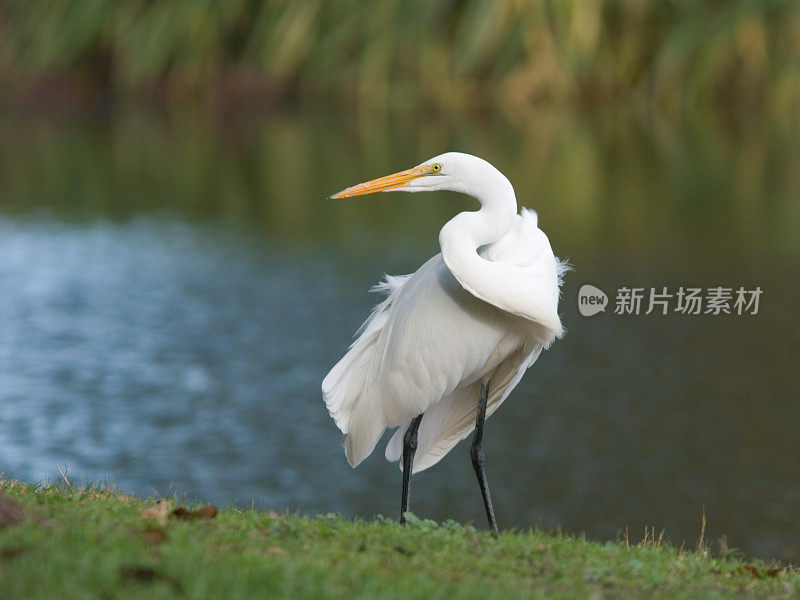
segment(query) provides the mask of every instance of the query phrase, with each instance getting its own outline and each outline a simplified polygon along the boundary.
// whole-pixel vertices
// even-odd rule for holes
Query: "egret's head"
[[[477,186],[485,184],[487,178],[498,176],[507,182],[504,176],[486,161],[472,155],[455,152],[449,152],[432,158],[413,168],[350,187],[330,197],[341,198],[386,191],[405,191],[410,192],[444,190],[449,190],[472,194]]]

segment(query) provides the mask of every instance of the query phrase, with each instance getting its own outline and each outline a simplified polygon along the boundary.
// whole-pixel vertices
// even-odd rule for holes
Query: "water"
[[[377,452],[355,472],[345,462],[338,432],[321,404],[319,384],[375,301],[365,290],[384,273],[410,272],[436,251],[440,225],[472,202],[451,194],[385,195],[332,202],[325,197],[343,187],[408,166],[449,148],[474,152],[505,168],[522,204],[536,208],[558,254],[572,261],[560,309],[569,334],[541,357],[486,429],[487,468],[501,527],[544,525],[608,540],[625,534],[638,541],[647,525],[676,543],[696,543],[704,510],[708,520],[707,540],[721,537],[750,556],[800,559],[800,461],[797,358],[800,339],[798,261],[800,142],[774,123],[669,123],[650,116],[546,114],[510,122],[498,116],[470,123],[279,113],[216,123],[201,115],[130,114],[63,118],[17,115],[0,119],[0,471],[26,480],[59,479],[58,466],[74,481],[108,481],[139,495],[182,493],[191,499],[353,515],[396,514],[399,503],[400,472]],[[577,289],[588,281],[613,295],[618,287],[740,286],[763,289],[759,315],[657,315],[580,317],[576,304]],[[427,518],[485,522],[465,444],[413,481],[412,509]]]

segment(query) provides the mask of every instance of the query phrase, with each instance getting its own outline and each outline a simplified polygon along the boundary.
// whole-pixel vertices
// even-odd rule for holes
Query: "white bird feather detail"
[[[327,409],[342,433],[347,460],[355,467],[372,452],[386,428],[399,427],[386,447],[386,459],[393,461],[401,458],[403,434],[410,420],[423,412],[413,473],[433,465],[474,428],[478,396],[482,381],[492,378],[486,417],[498,408],[542,351],[564,332],[557,314],[559,288],[566,265],[555,258],[546,235],[538,227],[536,212],[524,209],[498,239],[471,249],[475,256],[465,259],[490,272],[489,294],[458,278],[460,265],[451,270],[446,256],[438,253],[412,275],[389,277],[371,289],[389,296],[378,304],[359,330],[357,339],[324,379],[322,389]],[[444,255],[447,251],[445,236],[447,224],[440,237]]]

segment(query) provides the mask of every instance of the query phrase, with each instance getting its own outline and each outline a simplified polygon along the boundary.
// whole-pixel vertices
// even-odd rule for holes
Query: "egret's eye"
[[[441,172],[442,168],[442,165],[439,163],[435,163],[432,167],[434,173],[438,173]]]

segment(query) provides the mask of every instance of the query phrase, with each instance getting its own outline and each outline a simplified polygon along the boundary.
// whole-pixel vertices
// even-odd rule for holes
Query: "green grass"
[[[214,520],[179,520],[165,512],[159,517],[142,514],[156,503],[98,488],[72,489],[62,486],[0,481],[0,488],[29,508],[32,518],[21,524],[0,528],[0,598],[226,598],[370,598],[449,598],[504,598],[788,598],[800,593],[800,578],[789,569],[769,571],[772,565],[709,557],[705,551],[684,551],[649,539],[635,545],[622,542],[597,543],[578,537],[534,531],[506,531],[496,538],[481,530],[451,522],[440,524],[414,518],[405,528],[389,520],[351,521],[334,514],[310,518],[281,513],[223,508]]]

